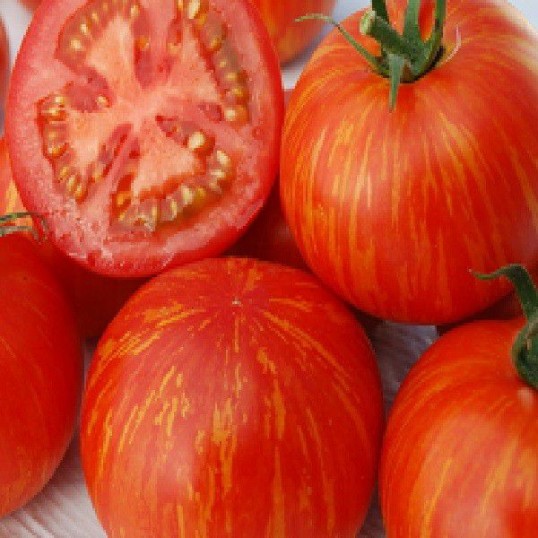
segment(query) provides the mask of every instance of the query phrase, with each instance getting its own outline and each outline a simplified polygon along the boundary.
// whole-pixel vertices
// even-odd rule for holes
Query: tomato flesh
[[[26,207],[44,215],[60,248],[100,272],[128,274],[150,274],[170,265],[217,253],[233,242],[263,204],[275,177],[283,102],[278,62],[260,17],[252,7],[232,8],[220,0],[179,2],[126,0],[82,2],[71,0],[65,8],[50,0],[49,8],[37,11],[15,66],[7,134],[15,178]],[[56,34],[55,47],[37,44],[44,32]],[[51,63],[50,73],[36,77],[35,61]],[[28,184],[30,171],[38,171],[41,180]]]

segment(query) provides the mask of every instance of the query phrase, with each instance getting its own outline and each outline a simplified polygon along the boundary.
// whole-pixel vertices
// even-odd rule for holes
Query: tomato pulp
[[[311,275],[297,269],[244,258],[209,258],[161,273],[136,292],[110,324],[97,345],[88,375],[81,420],[81,454],[88,490],[108,537],[190,536],[255,537],[261,536],[320,537],[335,536],[353,538],[364,521],[375,480],[383,422],[381,385],[373,351],[364,332],[352,314]]]
[[[98,272],[114,275],[135,276],[154,274],[165,267],[219,253],[231,245],[265,202],[276,176],[283,105],[283,93],[278,60],[259,14],[250,3],[219,0],[117,0],[113,1],[45,0],[35,14],[24,39],[14,67],[8,100],[6,131],[14,178],[26,208],[43,216],[59,249]]]
[[[455,0],[448,2],[440,60],[420,78],[400,85],[394,109],[389,108],[390,81],[373,70],[337,30],[331,32],[313,54],[291,95],[286,114],[282,144],[280,183],[284,214],[305,261],[323,281],[357,308],[383,319],[416,323],[446,323],[460,320],[486,308],[510,290],[506,282],[477,282],[469,271],[490,271],[513,261],[532,267],[538,263],[538,120],[538,34],[509,3],[487,0]],[[375,55],[379,49],[378,43],[358,31],[364,12],[359,12],[341,23],[357,41]],[[388,2],[390,20],[401,25],[407,1]],[[424,2],[419,21],[426,37],[433,17],[431,1]]]

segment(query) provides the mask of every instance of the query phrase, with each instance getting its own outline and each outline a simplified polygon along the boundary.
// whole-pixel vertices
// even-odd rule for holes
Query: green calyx
[[[420,78],[432,68],[442,51],[442,41],[446,12],[446,0],[436,0],[433,27],[431,34],[427,39],[423,40],[421,36],[419,24],[419,15],[421,0],[409,0],[405,16],[403,32],[399,34],[390,23],[385,0],[372,0],[372,6],[362,16],[359,27],[362,34],[370,36],[378,42],[381,50],[378,56],[373,55],[363,47],[338,23],[329,16],[318,14],[309,14],[297,20],[319,19],[335,26],[343,36],[363,57],[376,72],[390,80],[390,90],[389,105],[391,110],[394,108],[399,87],[402,82],[412,82]]]
[[[527,322],[516,338],[512,348],[512,355],[514,364],[519,376],[529,385],[538,391],[538,291],[527,270],[519,264],[511,264],[489,274],[474,274],[480,279],[491,279],[503,276],[509,279],[514,286]]]

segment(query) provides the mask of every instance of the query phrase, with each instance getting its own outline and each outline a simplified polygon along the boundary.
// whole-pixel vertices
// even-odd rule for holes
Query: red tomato
[[[330,15],[337,0],[250,0],[259,10],[276,47],[281,62],[288,62],[306,49],[322,31],[323,22],[316,20],[297,22],[297,18],[307,14],[318,13]]]
[[[6,95],[10,67],[9,62],[9,44],[4,22],[1,16],[0,19],[0,105],[3,107]]]
[[[85,338],[98,337],[126,300],[145,280],[132,278],[114,278],[95,273],[89,270],[66,256],[51,244],[46,235],[46,230],[42,230],[43,237],[39,244],[39,252],[49,264],[64,288],[74,308],[80,333]],[[26,211],[13,181],[5,140],[0,137],[0,215],[16,212]],[[33,225],[31,219],[22,219],[19,224]]]
[[[456,321],[486,308],[508,292],[506,282],[479,283],[470,275],[470,269],[487,272],[512,261],[538,266],[538,159],[538,107],[538,35],[508,3],[489,0],[452,0],[448,5],[444,37],[444,53],[436,66],[415,82],[401,84],[394,109],[389,111],[389,80],[374,72],[337,30],[331,32],[315,52],[294,89],[287,110],[282,142],[280,183],[284,215],[307,263],[324,282],[356,307],[381,318],[405,322],[438,324]],[[374,54],[378,49],[374,40],[358,33],[362,11],[343,22],[345,28]],[[391,20],[401,22],[407,2],[390,2]],[[432,2],[426,2],[421,17],[424,32],[430,19]]]
[[[513,321],[477,321],[452,330],[436,341],[412,369],[397,395],[388,421],[381,458],[379,482],[382,511],[388,536],[396,538],[434,537],[459,538],[465,536],[495,538],[535,538],[538,525],[538,393],[519,378],[511,359],[511,347],[521,322]]]
[[[32,11],[36,9],[37,7],[41,2],[41,0],[20,0],[22,4],[26,6],[28,9],[32,10]]]
[[[18,233],[0,238],[0,264],[2,268],[0,283],[0,300],[4,312],[0,329],[0,518],[22,506],[44,487],[60,463],[72,438],[77,419],[83,378],[83,358],[72,312],[56,279],[40,258],[32,241]]]
[[[244,258],[210,258],[160,274],[136,292],[106,330],[97,347],[88,374],[81,421],[81,455],[89,493],[108,536],[233,536],[354,537],[365,517],[374,483],[383,419],[380,380],[373,352],[363,330],[346,308],[307,273],[291,268]]]
[[[299,251],[281,210],[278,180],[266,203],[254,221],[249,227],[244,235],[228,252],[233,255],[252,257],[263,260],[276,262],[306,270],[307,267]]]
[[[97,272],[122,276],[145,276],[170,266],[222,252],[236,240],[267,198],[277,173],[279,140],[283,110],[283,92],[278,61],[259,14],[249,3],[220,0],[173,2],[169,1],[106,3],[90,0],[45,0],[36,12],[21,47],[12,73],[6,121],[6,134],[15,180],[26,208],[44,216],[54,241],[61,250]]]

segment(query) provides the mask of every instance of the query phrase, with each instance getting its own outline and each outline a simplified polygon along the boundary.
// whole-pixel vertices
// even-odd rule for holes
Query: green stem
[[[386,52],[400,57],[411,64],[416,60],[420,53],[420,49],[409,40],[400,35],[388,22],[377,14],[374,10],[370,9],[365,12],[360,22],[360,31],[365,35],[372,37],[382,45],[382,49]]]
[[[512,348],[512,355],[514,364],[519,375],[527,384],[538,390],[538,291],[528,272],[522,265],[512,264],[501,268],[493,273],[485,274],[474,273],[480,279],[491,279],[504,276],[510,280],[515,289],[527,322],[523,328],[518,334]]]
[[[0,216],[0,237],[3,237],[12,233],[23,232],[31,233],[35,239],[40,239],[39,233],[35,227],[31,225],[21,224],[21,225],[13,224],[15,220],[26,218],[40,218],[42,221],[42,217],[33,213],[24,211],[25,212],[16,212],[10,213]]]

